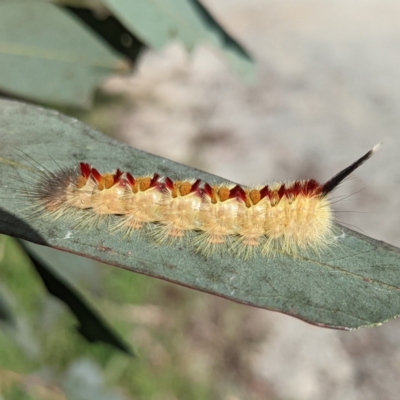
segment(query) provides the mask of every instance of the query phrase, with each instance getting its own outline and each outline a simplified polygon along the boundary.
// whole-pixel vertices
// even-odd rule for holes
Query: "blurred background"
[[[350,196],[336,205],[339,221],[368,236],[400,247],[400,226],[396,217],[400,203],[398,162],[400,118],[400,4],[393,0],[338,0],[327,2],[312,0],[203,0],[202,2],[222,26],[246,48],[256,61],[256,82],[249,86],[232,72],[217,50],[209,46],[198,46],[190,56],[180,42],[172,42],[159,51],[145,50],[138,56],[132,75],[110,77],[95,94],[93,109],[83,111],[70,107],[58,107],[64,112],[136,148],[198,168],[235,182],[247,184],[313,177],[321,181],[327,180],[378,143],[383,142],[381,150],[340,187],[338,195]],[[236,304],[220,298],[107,266],[95,266],[92,271],[74,271],[74,281],[87,298],[141,357],[132,358],[105,345],[88,343],[73,329],[74,319],[60,302],[50,297],[28,265],[6,244],[9,239],[2,237],[0,244],[0,284],[8,302],[17,313],[18,335],[3,328],[0,333],[0,387],[4,388],[3,398],[84,399],[213,399],[236,400],[398,399],[400,388],[400,321],[394,320],[376,328],[347,332],[318,328],[285,315]]]

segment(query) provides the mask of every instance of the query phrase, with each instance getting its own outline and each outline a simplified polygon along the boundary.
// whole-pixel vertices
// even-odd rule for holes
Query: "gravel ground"
[[[258,82],[252,87],[247,87],[231,73],[215,52],[208,48],[198,48],[190,59],[179,44],[172,45],[159,54],[149,53],[143,56],[134,76],[128,79],[114,79],[105,86],[108,91],[128,94],[129,108],[117,124],[120,138],[137,148],[199,168],[234,181],[247,184],[310,177],[324,181],[363,154],[378,142],[385,142],[381,150],[341,187],[339,194],[352,195],[336,207],[350,212],[337,214],[340,220],[353,226],[363,233],[400,247],[400,226],[396,217],[400,202],[398,164],[400,137],[400,3],[393,0],[338,0],[327,2],[312,0],[209,0],[204,1],[228,30],[250,50],[258,62]],[[253,380],[259,383],[245,387],[249,395],[220,395],[229,400],[257,398],[324,400],[343,399],[398,399],[400,390],[400,321],[392,321],[381,327],[348,333],[317,328],[281,314],[247,308],[256,316],[258,330],[265,330],[265,338],[249,364]]]

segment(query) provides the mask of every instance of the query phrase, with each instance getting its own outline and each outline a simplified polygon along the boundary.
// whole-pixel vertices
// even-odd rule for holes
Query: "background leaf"
[[[255,65],[250,55],[237,41],[228,34],[200,2],[196,0],[101,0],[111,10],[134,35],[139,37],[149,46],[159,50],[172,40],[180,40],[188,50],[193,50],[199,43],[210,44],[220,51],[235,71],[247,82],[252,83],[255,78]]]
[[[138,175],[154,171],[172,178],[194,176],[207,180],[222,181],[221,179],[145,153],[112,140],[73,119],[63,116],[56,112],[5,100],[0,102],[0,140],[3,146],[1,153],[0,195],[1,201],[0,229],[4,233],[86,256],[133,271],[156,277],[218,295],[243,303],[286,313],[317,325],[345,329],[376,325],[398,316],[400,312],[400,250],[342,227],[335,246],[319,255],[295,258],[281,255],[271,258],[259,257],[245,263],[228,255],[205,258],[185,248],[153,246],[140,236],[124,241],[118,235],[112,236],[104,229],[93,228],[89,231],[73,230],[72,224],[64,221],[50,223],[42,219],[29,217],[29,212],[24,211],[30,203],[22,200],[18,190],[22,183],[15,179],[16,171],[28,185],[27,162],[16,154],[16,148],[23,152],[46,168],[53,170],[63,166],[71,166],[80,161],[85,161],[93,164],[102,171],[120,168]]]
[[[79,323],[78,330],[88,341],[92,342],[101,341],[110,345],[129,355],[133,356],[133,352],[129,347],[99,314],[85,300],[79,293],[74,285],[63,277],[55,270],[66,270],[72,266],[80,268],[91,267],[92,260],[86,259],[69,254],[59,252],[49,248],[38,246],[28,242],[20,241],[20,244],[29,256],[34,267],[41,279],[48,292],[57,298],[65,304],[75,316]]]
[[[0,4],[0,90],[11,95],[31,99],[36,101],[78,107],[90,107],[93,90],[109,76],[117,71],[128,71],[128,66],[124,59],[102,41],[93,33],[71,15],[57,6],[43,1],[21,0],[2,0]]]
[[[77,7],[67,6],[64,9],[71,13],[75,17],[81,20],[86,25],[92,29],[100,37],[119,53],[134,62],[145,47],[144,43],[135,36],[123,26],[119,20],[112,15],[109,14],[108,10],[103,11],[103,13],[94,11],[93,9],[76,6]]]
[[[46,0],[53,3],[58,4],[70,6],[72,7],[89,8],[96,11],[97,12],[103,12],[105,8],[101,2],[101,0]]]

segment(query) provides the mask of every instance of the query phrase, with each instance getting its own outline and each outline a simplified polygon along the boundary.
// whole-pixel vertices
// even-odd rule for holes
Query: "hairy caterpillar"
[[[229,183],[214,185],[194,179],[173,180],[168,177],[162,178],[157,173],[147,176],[135,176],[129,172],[118,170],[102,174],[89,164],[82,162],[78,167],[62,168],[57,171],[40,170],[38,180],[25,189],[25,195],[32,200],[34,213],[55,220],[59,218],[75,218],[79,221],[103,221],[104,217],[112,215],[119,216],[111,221],[111,231],[130,235],[136,231],[144,232],[156,243],[169,245],[183,240],[196,251],[207,255],[221,251],[227,251],[245,259],[257,254],[271,257],[276,251],[294,255],[300,251],[307,250],[318,252],[333,242],[334,216],[328,196],[340,183],[374,154],[380,145],[376,145],[373,149],[322,185],[313,179],[248,187]]]

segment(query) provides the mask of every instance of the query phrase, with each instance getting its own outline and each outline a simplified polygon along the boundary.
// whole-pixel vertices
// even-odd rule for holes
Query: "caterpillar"
[[[168,245],[183,241],[195,251],[207,256],[217,252],[228,252],[245,259],[250,258],[257,254],[268,257],[280,252],[295,256],[300,251],[319,252],[334,242],[334,216],[329,196],[340,183],[374,154],[381,144],[378,144],[356,161],[322,184],[313,179],[248,187],[231,183],[213,184],[196,179],[173,180],[155,173],[147,176],[136,176],[130,172],[118,170],[101,174],[93,165],[83,162],[72,168],[61,168],[54,172],[41,169],[37,179],[24,190],[25,194],[32,202],[33,215],[39,214],[52,220],[63,218],[76,218],[79,223],[107,220],[111,231],[129,237],[135,232],[143,232],[155,244]],[[117,216],[110,221],[106,216]]]

